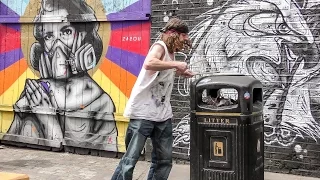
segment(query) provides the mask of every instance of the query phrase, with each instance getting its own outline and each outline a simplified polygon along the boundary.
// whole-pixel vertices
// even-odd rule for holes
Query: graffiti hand
[[[42,53],[41,56],[39,63],[39,68],[40,74],[42,78],[48,78],[52,77],[52,70],[50,70],[51,65],[48,55],[46,53]]]
[[[26,89],[26,96],[30,106],[33,108],[34,107],[40,106],[45,107],[57,108],[58,106],[52,91],[49,92],[51,93],[46,93],[42,86],[35,80],[27,80]]]
[[[42,93],[42,100],[41,104],[46,107],[51,107],[49,108],[57,109],[58,107],[56,100],[52,91],[51,91],[48,93],[44,92],[44,91],[45,90],[41,89]]]
[[[39,86],[38,84],[35,80],[31,80],[29,78],[26,82],[26,90],[25,88],[26,96],[30,106],[33,107],[34,107],[39,105],[41,100],[41,94],[39,90]]]

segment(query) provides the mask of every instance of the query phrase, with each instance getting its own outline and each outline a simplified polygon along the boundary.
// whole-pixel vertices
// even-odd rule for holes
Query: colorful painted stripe
[[[0,1],[0,23],[6,23],[19,22],[20,17],[19,16],[18,14],[7,6],[8,2],[6,1]],[[4,4],[5,2],[6,4]]]
[[[150,24],[149,20],[148,22],[142,21],[112,21],[111,23],[111,27],[112,31],[117,30],[124,28],[126,28],[130,26],[134,26],[141,25],[141,23],[148,23]]]
[[[14,50],[0,53],[0,71],[4,70],[5,69],[21,59],[22,57],[23,59],[23,54],[21,49],[16,49]]]
[[[130,12],[139,11],[148,12],[150,15],[151,11],[151,3],[150,5],[151,0],[140,0],[136,2],[122,10],[119,12]]]
[[[107,19],[110,21],[114,21],[133,20],[148,20],[150,19],[151,9],[151,5],[149,1],[143,0],[139,0],[141,1],[137,1],[129,6],[120,10],[116,12],[110,13],[107,15]]]
[[[12,15],[11,11],[12,12],[13,12],[19,16],[23,15],[28,4],[29,4],[29,0],[1,0],[1,3],[5,5],[9,8],[11,9],[10,12],[10,14],[8,13],[5,14],[1,13],[3,15]]]
[[[139,73],[143,64],[145,57],[146,56],[144,56],[126,51],[115,47],[109,46],[108,51],[106,57],[119,66],[124,69],[128,71],[133,74],[133,75],[138,76]]]
[[[136,76],[135,76],[129,72],[119,66],[110,60],[108,59],[104,59],[100,66],[100,70],[120,89],[122,93],[126,95],[126,97],[129,97],[132,89],[136,80]]]
[[[128,0],[124,1],[116,0],[105,0],[102,2],[106,12],[107,12],[107,14],[118,12],[124,9],[134,3],[138,1],[139,0]]]
[[[0,12],[1,16],[6,16],[19,17],[19,15],[17,13],[7,6],[8,2],[8,0],[1,0],[0,3]]]
[[[142,55],[146,55],[148,51],[149,47],[150,39],[149,40],[150,34],[150,29],[151,24],[147,22],[148,23],[142,23],[132,26],[127,27],[112,31],[110,45],[117,48]]]
[[[11,51],[16,49],[20,49],[21,43],[21,41],[20,32],[7,26],[0,24],[0,53]]]
[[[20,73],[18,78],[14,79],[15,80],[8,88],[4,93],[0,93],[0,104],[6,108],[7,109],[9,105],[12,108],[13,103],[14,105],[20,97],[21,94],[24,89],[25,81],[27,78],[34,79],[34,73],[28,68],[27,67],[25,71],[19,71],[19,73],[22,72]],[[2,121],[1,130],[6,133],[12,123],[13,119],[14,113],[10,112],[6,113],[7,112],[2,111],[0,115],[2,115]],[[26,62],[25,60],[21,60],[20,62]],[[20,66],[22,66],[21,63]]]
[[[19,77],[21,76],[21,74],[25,72],[28,67],[27,63],[25,59],[21,59],[13,64],[9,67],[2,71],[0,71],[0,95],[1,95],[8,90],[7,89],[19,78],[26,78],[24,77]]]
[[[21,29],[21,24],[17,23],[10,23],[8,24],[2,24],[2,25],[7,27],[8,28],[12,29],[16,31],[20,31]],[[20,38],[20,33],[19,36]]]

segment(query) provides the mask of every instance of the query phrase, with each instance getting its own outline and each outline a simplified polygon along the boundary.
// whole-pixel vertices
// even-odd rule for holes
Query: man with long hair
[[[152,158],[152,163],[149,171],[148,180],[154,179],[158,180],[167,179],[170,173],[172,166],[172,145],[173,141],[172,132],[172,124],[171,119],[173,115],[170,102],[170,98],[174,81],[175,72],[186,77],[192,77],[194,74],[187,68],[187,64],[183,62],[174,61],[174,53],[178,52],[190,47],[190,42],[188,34],[188,28],[185,22],[177,18],[172,18],[161,31],[161,35],[160,40],[156,42],[152,45],[132,91],[131,95],[128,101],[125,109],[124,116],[130,118],[130,122],[127,131],[125,141],[127,150],[115,171],[112,180],[131,180],[134,168],[142,151],[147,138],[150,137],[153,145]]]

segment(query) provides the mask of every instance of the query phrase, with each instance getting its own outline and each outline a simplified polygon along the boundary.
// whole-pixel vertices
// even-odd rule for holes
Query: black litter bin
[[[191,102],[190,145],[190,171],[191,180],[264,180],[264,145],[263,122],[263,88],[261,83],[257,80],[251,77],[242,75],[215,75],[213,76],[203,77],[193,82],[190,87]]]

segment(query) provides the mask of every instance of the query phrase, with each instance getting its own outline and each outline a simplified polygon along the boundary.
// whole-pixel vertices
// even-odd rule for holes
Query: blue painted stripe
[[[144,56],[127,51],[114,47],[110,46],[108,47],[108,51],[106,57],[106,58],[110,60],[127,71],[128,71],[133,74],[133,75],[138,76],[142,66],[145,59],[145,56]]]
[[[5,69],[10,66],[24,57],[23,54],[23,53],[21,49],[16,49],[11,51],[0,53],[0,70],[1,72],[4,68]]]
[[[8,27],[17,31],[20,31],[21,29],[21,24],[15,23],[12,23],[8,24],[2,24]]]

